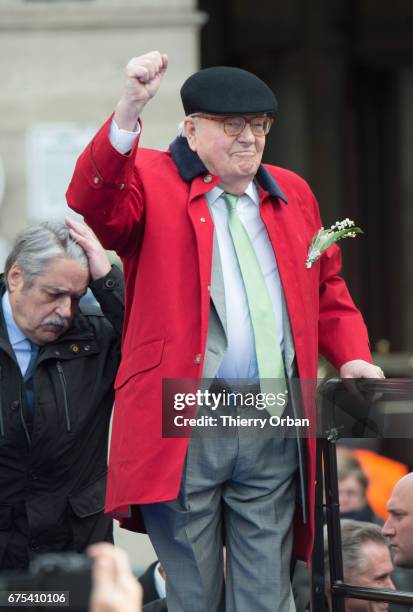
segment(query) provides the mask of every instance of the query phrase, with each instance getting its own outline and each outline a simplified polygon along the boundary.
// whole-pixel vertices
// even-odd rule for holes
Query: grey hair
[[[366,543],[373,542],[379,545],[387,546],[386,540],[382,534],[380,526],[374,523],[358,521],[347,519],[341,519],[340,523],[341,527],[342,552],[343,566],[343,575],[345,582],[349,577],[356,576],[365,571],[366,567],[366,563],[362,551],[362,546]],[[330,588],[329,560],[327,536],[327,531],[325,526],[324,533],[324,562],[327,592]]]
[[[36,277],[44,272],[46,267],[56,258],[68,258],[77,262],[84,268],[88,269],[88,259],[84,250],[70,235],[69,228],[62,222],[49,221],[29,226],[16,237],[13,247],[6,260],[4,273],[6,282],[10,269],[14,263],[23,271],[25,287],[31,287]]]
[[[181,121],[178,125],[178,136],[181,137],[186,137],[186,134],[184,126],[184,121]]]

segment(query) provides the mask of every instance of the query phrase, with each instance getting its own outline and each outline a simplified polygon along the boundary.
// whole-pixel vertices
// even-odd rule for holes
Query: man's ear
[[[190,148],[196,153],[196,127],[194,119],[190,117],[186,117],[184,120],[184,131]]]
[[[17,290],[23,287],[24,283],[24,276],[23,272],[17,263],[13,263],[8,273],[7,278],[8,289],[10,293],[12,293]]]

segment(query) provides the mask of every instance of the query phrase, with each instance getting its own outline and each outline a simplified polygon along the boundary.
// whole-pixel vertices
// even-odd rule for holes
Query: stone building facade
[[[142,141],[144,145],[166,148],[176,133],[176,126],[183,117],[178,92],[183,80],[198,68],[200,63],[199,30],[206,16],[196,9],[196,0],[3,0],[0,4],[0,68],[2,85],[0,89],[0,157],[4,171],[4,181],[0,181],[4,188],[0,212],[0,257],[2,265],[7,245],[27,222],[62,216],[66,211],[64,207],[64,193],[76,156],[94,131],[113,110],[121,91],[124,67],[130,58],[154,49],[169,52],[170,65],[160,93],[145,111]]]

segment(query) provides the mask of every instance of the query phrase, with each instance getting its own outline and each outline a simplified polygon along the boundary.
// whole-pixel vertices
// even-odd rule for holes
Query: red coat
[[[194,172],[202,172],[197,176],[183,179],[170,153],[144,149],[135,148],[126,156],[114,151],[108,140],[108,120],[79,158],[67,195],[69,206],[84,216],[86,221],[95,231],[106,248],[116,250],[124,264],[126,291],[126,307],[122,360],[115,383],[116,396],[110,455],[106,510],[121,513],[130,505],[171,500],[177,497],[188,439],[162,438],[161,405],[162,378],[201,378],[209,317],[211,268],[214,225],[204,195],[220,181],[218,176],[208,176],[198,157]],[[301,378],[316,379],[319,350],[336,368],[352,359],[371,360],[365,325],[340,276],[340,251],[333,245],[310,270],[305,263],[311,239],[321,226],[317,202],[305,181],[292,172],[271,166],[265,166],[288,200],[286,204],[259,186],[261,216],[266,226],[276,257],[292,328],[299,374]],[[312,544],[312,527],[301,525],[297,512],[295,553],[302,558],[308,558]],[[315,471],[315,440],[310,438],[308,470],[311,518],[313,514],[313,487]],[[314,417],[312,405],[307,405],[308,416]],[[187,160],[183,157],[181,171],[185,171]],[[132,521],[125,521],[124,525],[133,528]]]

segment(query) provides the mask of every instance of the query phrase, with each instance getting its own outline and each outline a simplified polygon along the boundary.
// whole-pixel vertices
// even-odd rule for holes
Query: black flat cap
[[[271,89],[260,79],[250,72],[235,67],[220,66],[203,69],[188,78],[183,85],[180,92],[183,105],[186,115],[200,112],[217,115],[245,115],[262,113],[273,115],[277,112],[277,101]]]

